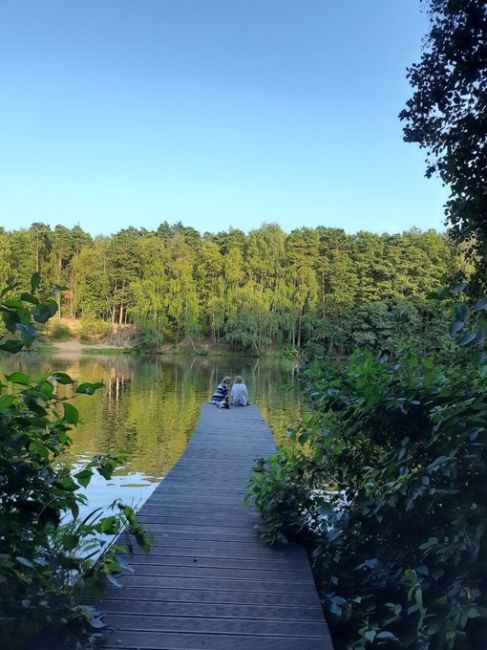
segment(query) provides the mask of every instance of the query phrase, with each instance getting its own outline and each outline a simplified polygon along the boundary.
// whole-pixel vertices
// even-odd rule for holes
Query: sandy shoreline
[[[124,347],[107,344],[96,343],[86,344],[80,342],[76,340],[71,340],[67,341],[57,341],[49,343],[56,352],[61,352],[64,354],[80,354],[85,350],[100,350],[101,352],[108,349],[113,350],[123,351]]]

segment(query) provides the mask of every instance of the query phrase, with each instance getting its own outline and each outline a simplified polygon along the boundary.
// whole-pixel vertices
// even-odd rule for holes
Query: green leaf
[[[467,282],[461,282],[451,289],[451,292],[456,295],[462,293],[465,289],[467,285]]]
[[[118,465],[117,461],[113,460],[103,460],[96,468],[99,474],[103,476],[107,480],[111,478],[115,469],[116,469]]]
[[[442,300],[447,298],[450,294],[450,290],[446,287],[440,287],[437,291],[435,296],[437,300]]]
[[[54,388],[52,384],[48,381],[43,381],[38,387],[40,392],[47,398],[53,397],[52,396],[54,392]]]
[[[137,525],[137,522],[135,510],[130,506],[129,506],[125,504],[121,507],[121,509],[127,518],[128,521],[130,525],[135,526]]]
[[[36,305],[32,311],[33,318],[40,323],[44,323],[48,321],[51,316],[51,310],[47,304],[40,304]]]
[[[15,401],[15,397],[12,395],[5,395],[1,397],[0,398],[0,411],[8,409],[13,405]]]
[[[385,603],[385,606],[388,608],[397,616],[401,613],[402,609],[402,605],[400,604],[388,602],[389,603]]]
[[[149,552],[151,548],[151,544],[148,539],[144,533],[141,529],[139,530],[134,532],[135,537],[137,544],[143,551],[147,553]]]
[[[49,299],[46,303],[50,310],[51,314],[51,316],[55,315],[58,309],[58,305],[56,301],[52,299]]]
[[[74,475],[77,480],[83,487],[87,487],[88,483],[89,484],[93,474],[92,470],[87,469],[85,468],[79,472]]]
[[[79,542],[79,535],[71,534],[65,534],[63,537],[62,544],[64,549],[68,551],[74,550],[78,544]]]
[[[49,448],[43,444],[39,441],[34,439],[30,443],[28,447],[30,453],[40,456],[45,459],[49,458]]]
[[[71,476],[66,476],[56,481],[56,485],[64,490],[69,492],[73,492],[77,490],[79,486],[76,483]]]
[[[342,612],[343,611],[341,607],[335,603],[332,602],[328,607],[328,611],[333,614],[337,616],[341,616]]]
[[[63,402],[64,414],[64,420],[70,424],[76,425],[79,420],[79,412],[76,407],[71,404],[67,402]]]
[[[73,503],[69,504],[69,508],[71,511],[71,512],[73,519],[76,519],[79,515],[79,507],[77,502],[71,502]]]
[[[18,563],[29,568],[34,568],[34,565],[32,561],[26,558],[21,556],[18,556],[15,558]]]
[[[20,315],[17,310],[4,310],[2,313],[2,319],[4,323],[7,330],[13,334],[17,334],[17,326],[22,320]]]
[[[53,374],[48,377],[52,380],[64,385],[73,383],[73,381],[71,377],[65,373],[59,372]]]
[[[22,335],[26,335],[30,338],[30,342],[36,337],[37,333],[35,329],[30,325],[23,323],[16,323],[16,329],[20,331]]]
[[[93,395],[97,389],[101,388],[105,385],[101,382],[94,383],[84,382],[77,387],[75,392],[79,394]]]
[[[467,332],[458,342],[459,347],[464,347],[468,345],[474,341],[477,337],[477,333],[475,332]]]
[[[115,516],[111,516],[103,518],[99,523],[98,527],[101,533],[108,534],[114,534],[118,531],[119,525],[119,519]]]
[[[23,341],[16,339],[11,339],[0,345],[0,350],[2,350],[14,354],[19,353],[24,347]]]
[[[41,277],[40,273],[36,272],[31,276],[31,292],[34,294],[39,287],[41,281]]]
[[[421,613],[424,612],[423,599],[422,590],[419,588],[417,588],[414,593],[416,605],[417,605],[418,609]]]
[[[11,311],[14,311],[21,308],[22,304],[19,298],[12,298],[3,302],[3,307],[6,308]]]
[[[301,434],[300,434],[298,438],[298,441],[300,445],[305,445],[309,438],[309,433],[305,432]]]
[[[455,320],[450,327],[450,332],[453,336],[454,335],[461,331],[465,326],[465,324],[463,320]]]
[[[487,308],[487,298],[483,297],[478,300],[473,307],[473,309],[475,312],[483,310]]]
[[[20,295],[20,299],[25,302],[29,302],[29,303],[37,305],[40,302],[38,298],[30,293],[25,292]]]
[[[74,557],[61,557],[60,560],[61,565],[66,569],[71,570],[79,570],[80,566],[80,560]]]
[[[438,538],[436,537],[432,537],[428,539],[428,541],[420,545],[418,549],[423,550],[430,548],[430,547],[438,544]],[[416,577],[416,573],[409,570],[405,574],[407,579],[415,579]]]
[[[37,305],[33,308],[32,313],[35,320],[40,323],[45,323],[57,312],[58,306],[54,300],[50,299],[45,303]]]
[[[30,385],[31,380],[30,379],[26,374],[19,372],[14,372],[6,376],[6,379],[10,382],[27,386]]]
[[[457,320],[465,322],[469,317],[470,313],[470,309],[465,303],[461,303],[455,306],[455,316]]]

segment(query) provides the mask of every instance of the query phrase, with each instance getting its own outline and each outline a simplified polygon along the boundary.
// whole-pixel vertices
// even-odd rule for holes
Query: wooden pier
[[[153,548],[148,556],[138,551],[127,560],[135,572],[120,576],[121,589],[110,587],[100,608],[109,627],[105,648],[129,650],[333,650],[305,552],[301,547],[293,546],[275,550],[265,545],[253,527],[261,521],[255,509],[247,509],[242,505],[249,473],[256,458],[272,454],[276,450],[272,434],[255,406],[222,410],[209,405],[203,405],[199,422],[185,453],[139,511],[139,519],[154,536]]]

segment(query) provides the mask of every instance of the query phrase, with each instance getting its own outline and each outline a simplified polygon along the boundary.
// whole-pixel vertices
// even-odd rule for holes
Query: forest
[[[405,139],[427,152],[426,176],[438,176],[450,194],[445,206],[446,234],[415,229],[399,234],[348,233],[338,228],[300,228],[287,233],[273,223],[247,233],[237,230],[202,234],[179,223],[162,223],[156,231],[132,228],[93,238],[81,229],[35,223],[27,230],[0,230],[0,312],[3,323],[0,346],[7,359],[30,346],[49,324],[67,318],[103,332],[133,328],[136,347],[157,349],[163,342],[210,341],[258,355],[268,348],[299,351],[301,388],[306,398],[306,412],[273,456],[258,459],[250,475],[246,500],[256,505],[264,521],[258,530],[268,543],[300,543],[305,545],[335,650],[480,650],[487,648],[487,300],[487,14],[485,0],[423,0],[430,25],[420,59],[406,73],[413,92],[400,115]],[[95,647],[103,623],[91,603],[101,595],[105,582],[125,569],[122,555],[136,545],[149,552],[150,542],[131,507],[117,499],[111,515],[80,517],[80,507],[87,503],[83,491],[93,478],[110,479],[127,457],[109,450],[74,468],[58,462],[76,445],[71,436],[82,414],[71,402],[104,389],[101,381],[78,382],[68,374],[47,368],[43,375],[10,372],[0,384],[0,610],[0,646],[16,650],[37,647]],[[125,527],[130,535],[126,546],[111,545],[98,562],[92,558],[102,547],[101,535],[115,535]],[[132,415],[127,420],[145,417],[144,400],[135,396],[115,412]],[[115,395],[126,380],[115,378]]]
[[[298,349],[308,342],[320,343],[340,351],[351,349],[360,342],[374,345],[378,329],[386,330],[399,321],[399,327],[412,320],[417,328],[429,310],[424,300],[433,287],[469,273],[469,268],[461,249],[448,234],[412,229],[401,234],[381,235],[363,231],[350,235],[341,229],[324,227],[295,229],[287,235],[277,224],[266,224],[248,233],[232,228],[224,232],[203,234],[180,223],[171,225],[164,221],[155,231],[133,228],[124,229],[111,236],[92,237],[79,226],[70,228],[58,224],[54,229],[42,223],[35,223],[27,230],[0,231],[0,283],[4,286],[16,284],[27,288],[32,272],[40,272],[45,289],[56,285],[62,288],[57,295],[59,317],[78,319],[90,329],[105,332],[134,323],[140,348],[156,348],[166,342],[209,340],[259,355],[269,346]]]

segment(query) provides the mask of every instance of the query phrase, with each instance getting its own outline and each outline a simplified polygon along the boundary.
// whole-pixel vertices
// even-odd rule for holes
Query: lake
[[[67,460],[76,465],[83,465],[96,454],[126,450],[127,462],[108,483],[100,477],[94,478],[87,490],[90,509],[100,506],[105,507],[117,498],[136,507],[146,499],[161,479],[167,474],[183,453],[195,427],[202,402],[206,402],[223,376],[241,374],[249,389],[250,401],[257,404],[276,438],[283,440],[287,437],[288,426],[297,423],[302,413],[302,400],[298,384],[282,361],[237,357],[204,357],[168,356],[138,357],[130,355],[104,356],[80,355],[64,356],[59,354],[46,356],[33,353],[23,353],[17,356],[2,359],[2,371],[7,372],[18,370],[32,375],[45,374],[56,371],[66,372],[77,382],[103,381],[105,387],[92,396],[77,396],[73,401],[80,413],[81,422],[72,432],[73,443]],[[64,395],[70,387],[58,386],[59,395]],[[221,411],[222,419],[226,411]]]

